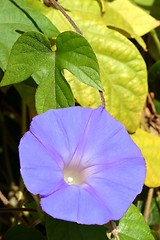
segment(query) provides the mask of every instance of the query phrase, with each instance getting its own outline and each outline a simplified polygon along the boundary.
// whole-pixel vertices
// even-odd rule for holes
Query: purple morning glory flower
[[[83,224],[104,224],[111,220],[116,220],[120,219],[129,207],[137,194],[141,192],[145,176],[146,167],[145,162],[139,149],[134,143],[125,129],[123,125],[116,120],[102,107],[94,109],[79,107],[70,107],[56,110],[50,110],[33,118],[29,131],[21,138],[19,149],[21,169],[21,173],[25,184],[28,190],[34,194],[40,194],[42,209],[48,214],[55,218],[71,221]]]

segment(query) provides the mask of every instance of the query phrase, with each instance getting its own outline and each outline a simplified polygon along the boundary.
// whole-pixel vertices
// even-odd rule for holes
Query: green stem
[[[37,211],[40,219],[43,220],[44,216],[44,214],[41,208],[40,203],[39,197],[37,195],[33,195],[32,193],[32,196],[35,202],[37,207]]]
[[[3,213],[14,212],[37,212],[37,210],[36,209],[28,208],[0,208],[0,212],[2,213],[3,211]]]
[[[150,33],[153,39],[156,46],[157,51],[160,56],[160,42],[155,30],[152,30]]]

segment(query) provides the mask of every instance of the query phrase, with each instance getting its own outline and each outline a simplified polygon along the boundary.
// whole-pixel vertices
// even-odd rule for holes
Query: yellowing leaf
[[[144,11],[140,8],[134,5],[128,0],[116,0],[107,4],[109,5],[122,16],[125,18],[128,23],[130,23],[134,31],[137,35],[142,36],[160,25],[160,21],[157,20],[149,15]],[[106,13],[107,15],[107,12]]]
[[[118,32],[107,28],[101,12],[101,7],[98,1],[88,0],[84,1],[80,0],[72,1],[74,0],[58,0],[59,4],[63,4],[64,8],[81,30],[88,41],[91,45],[98,59],[100,71],[101,80],[103,84],[105,92],[104,92],[107,110],[116,118],[124,124],[129,132],[135,132],[138,127],[147,92],[147,74],[145,62],[137,49],[128,39]],[[100,105],[101,103],[98,91],[81,83],[72,76],[72,77],[67,74],[66,77],[70,84],[75,97],[79,103],[83,106],[96,107]],[[44,7],[44,14],[49,17],[54,24],[61,32],[72,28],[71,26],[57,9]]]
[[[160,186],[160,137],[157,136],[152,134],[148,133],[141,129],[138,129],[135,134],[131,135],[131,136],[134,141],[138,146],[141,150],[144,157],[146,161],[147,168],[147,172],[145,181],[145,185],[146,185],[149,187],[156,187]]]
[[[103,19],[108,27],[113,27],[111,28],[115,29],[120,32],[127,37],[134,38],[136,39],[138,43],[142,46],[145,51],[146,49],[146,44],[142,38],[137,34],[135,32],[132,26],[132,22],[129,22],[128,19],[126,19],[125,15],[123,15],[115,8],[109,3],[108,2],[106,9],[107,7],[107,10],[105,14],[103,15]]]
[[[89,25],[83,26],[83,31],[87,39],[88,39],[96,54],[100,65],[101,80],[103,84],[104,88],[104,94],[106,102],[106,108],[113,116],[124,124],[129,132],[135,132],[139,124],[141,113],[145,100],[147,92],[146,70],[144,62],[142,58],[137,50],[132,43],[119,33],[96,24],[96,20],[94,25],[92,25],[92,31],[87,30]],[[101,104],[98,92],[96,90],[84,85],[80,83],[76,80],[70,77],[68,80],[70,84],[74,95],[78,102],[83,106],[97,107]]]

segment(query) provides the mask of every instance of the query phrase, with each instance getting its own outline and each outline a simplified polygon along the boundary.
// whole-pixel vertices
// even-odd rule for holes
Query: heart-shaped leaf
[[[139,124],[140,119],[142,110],[145,102],[147,91],[147,79],[145,63],[144,62],[138,51],[132,43],[119,33],[109,29],[105,28],[99,25],[93,28],[95,33],[88,33],[86,28],[85,37],[89,39],[91,44],[97,55],[100,67],[101,78],[104,88],[104,95],[106,102],[106,108],[113,116],[124,124],[129,132],[135,132]],[[71,86],[74,95],[78,102],[83,106],[87,106],[96,107],[101,104],[99,96],[98,91],[80,83],[71,76],[67,75],[67,78]]]
[[[101,80],[103,84],[107,110],[116,118],[124,124],[129,132],[135,132],[139,124],[143,107],[145,102],[147,91],[147,73],[145,63],[137,48],[125,37],[119,33],[110,29],[106,28],[106,24],[103,20],[101,12],[101,8],[98,2],[89,0],[85,1],[71,1],[65,0],[61,2],[63,7],[68,10],[67,12],[72,18],[83,32],[85,37],[89,42],[95,51],[100,67]],[[96,107],[102,104],[101,103],[98,91],[81,83],[71,75],[64,73],[71,86],[74,96],[79,103],[83,106]],[[52,8],[48,8],[44,6],[43,12],[61,31],[73,28],[67,22],[59,11]],[[37,6],[39,8],[38,3]]]
[[[1,82],[1,86],[18,83],[23,81],[27,79],[32,75],[34,79],[39,86],[38,86],[36,94],[36,108],[38,113],[41,113],[47,110],[47,109],[59,107],[59,106],[64,107],[70,106],[74,104],[73,97],[69,86],[60,72],[62,70],[57,68],[55,63],[56,59],[56,53],[51,50],[50,42],[48,40],[43,34],[35,32],[27,32],[22,35],[16,42],[12,48],[7,69]]]
[[[42,113],[48,109],[58,107],[66,107],[74,104],[73,97],[69,86],[62,74],[62,70],[66,69],[73,74],[83,82],[99,89],[102,90],[99,74],[99,68],[97,60],[92,49],[83,36],[73,32],[65,32],[59,35],[58,36],[55,43],[57,50],[52,52],[50,43],[46,37],[43,34],[35,32],[29,32],[23,34],[16,42],[13,47],[10,56],[8,66],[0,85],[3,86],[21,82],[32,76],[38,85],[36,96],[36,106],[38,113]]]

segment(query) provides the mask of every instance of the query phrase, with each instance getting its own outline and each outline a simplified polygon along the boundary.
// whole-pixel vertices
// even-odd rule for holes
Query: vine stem
[[[66,12],[57,2],[56,0],[50,0],[50,3],[54,5],[54,7],[60,11],[69,22],[73,27],[75,30],[77,32],[82,35],[83,35],[81,31],[76,24],[72,19]]]
[[[150,188],[148,192],[148,194],[145,208],[144,213],[144,218],[147,223],[148,221],[150,208],[153,195],[154,191],[154,188]]]

